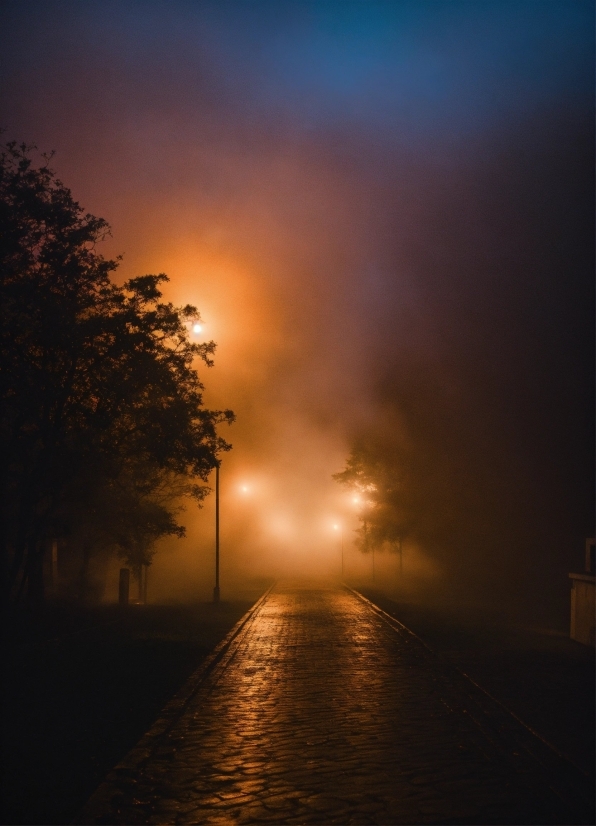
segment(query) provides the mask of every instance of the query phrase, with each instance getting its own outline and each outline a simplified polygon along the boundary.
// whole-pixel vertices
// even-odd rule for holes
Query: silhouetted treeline
[[[144,275],[118,286],[110,279],[119,261],[105,259],[96,249],[110,230],[105,221],[85,213],[48,165],[48,157],[36,165],[31,148],[10,141],[0,154],[0,222],[3,494],[2,499],[2,563],[4,599],[43,598],[48,553],[54,542],[67,551],[72,589],[84,594],[92,560],[116,552],[131,565],[150,564],[153,544],[158,537],[185,533],[176,516],[181,496],[189,496],[200,502],[208,491],[205,483],[219,452],[230,448],[217,432],[217,424],[234,420],[231,411],[209,411],[202,406],[201,382],[194,366],[197,359],[210,366],[215,343],[191,343],[187,326],[199,317],[193,306],[178,308],[163,301],[159,285],[168,279],[165,275]]]

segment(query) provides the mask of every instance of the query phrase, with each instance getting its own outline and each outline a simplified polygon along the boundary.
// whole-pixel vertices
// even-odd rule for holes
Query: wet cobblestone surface
[[[492,726],[479,726],[461,686],[455,685],[438,660],[416,638],[391,625],[358,596],[343,588],[280,583],[262,600],[211,667],[204,668],[134,751],[116,768],[89,801],[76,823],[152,824],[337,823],[374,824],[471,823],[518,824],[583,822],[552,789],[552,770],[517,751],[515,738],[497,714]]]

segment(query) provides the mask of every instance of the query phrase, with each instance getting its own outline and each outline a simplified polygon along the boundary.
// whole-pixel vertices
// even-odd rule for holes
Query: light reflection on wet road
[[[503,745],[487,736],[474,724],[439,665],[415,639],[399,633],[353,594],[334,585],[278,584],[246,623],[221,660],[202,681],[169,731],[149,742],[110,776],[76,822],[96,823],[550,823],[560,822],[561,814],[547,789],[529,783]]]

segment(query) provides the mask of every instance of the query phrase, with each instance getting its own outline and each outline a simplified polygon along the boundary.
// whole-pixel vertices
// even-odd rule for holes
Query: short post
[[[51,576],[52,586],[56,587],[58,583],[58,543],[57,539],[53,539],[51,547]]]
[[[120,568],[119,585],[119,605],[123,606],[127,606],[129,602],[130,574],[129,568]]]
[[[218,603],[220,600],[219,564],[220,548],[219,525],[219,478],[220,464],[218,460],[215,467],[216,473],[215,492],[216,496],[215,505],[215,585],[213,593],[213,599],[214,603]]]

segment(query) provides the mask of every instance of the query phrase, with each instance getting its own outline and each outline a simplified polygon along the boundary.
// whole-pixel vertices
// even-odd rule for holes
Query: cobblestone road
[[[407,824],[430,823],[558,823],[577,822],[550,788],[548,773],[521,756],[497,725],[483,729],[475,720],[463,691],[453,683],[436,658],[415,637],[397,629],[359,597],[344,588],[281,583],[265,597],[222,652],[219,660],[196,676],[152,730],[95,793],[76,822],[113,824],[162,823],[230,824],[235,823],[352,823]]]

